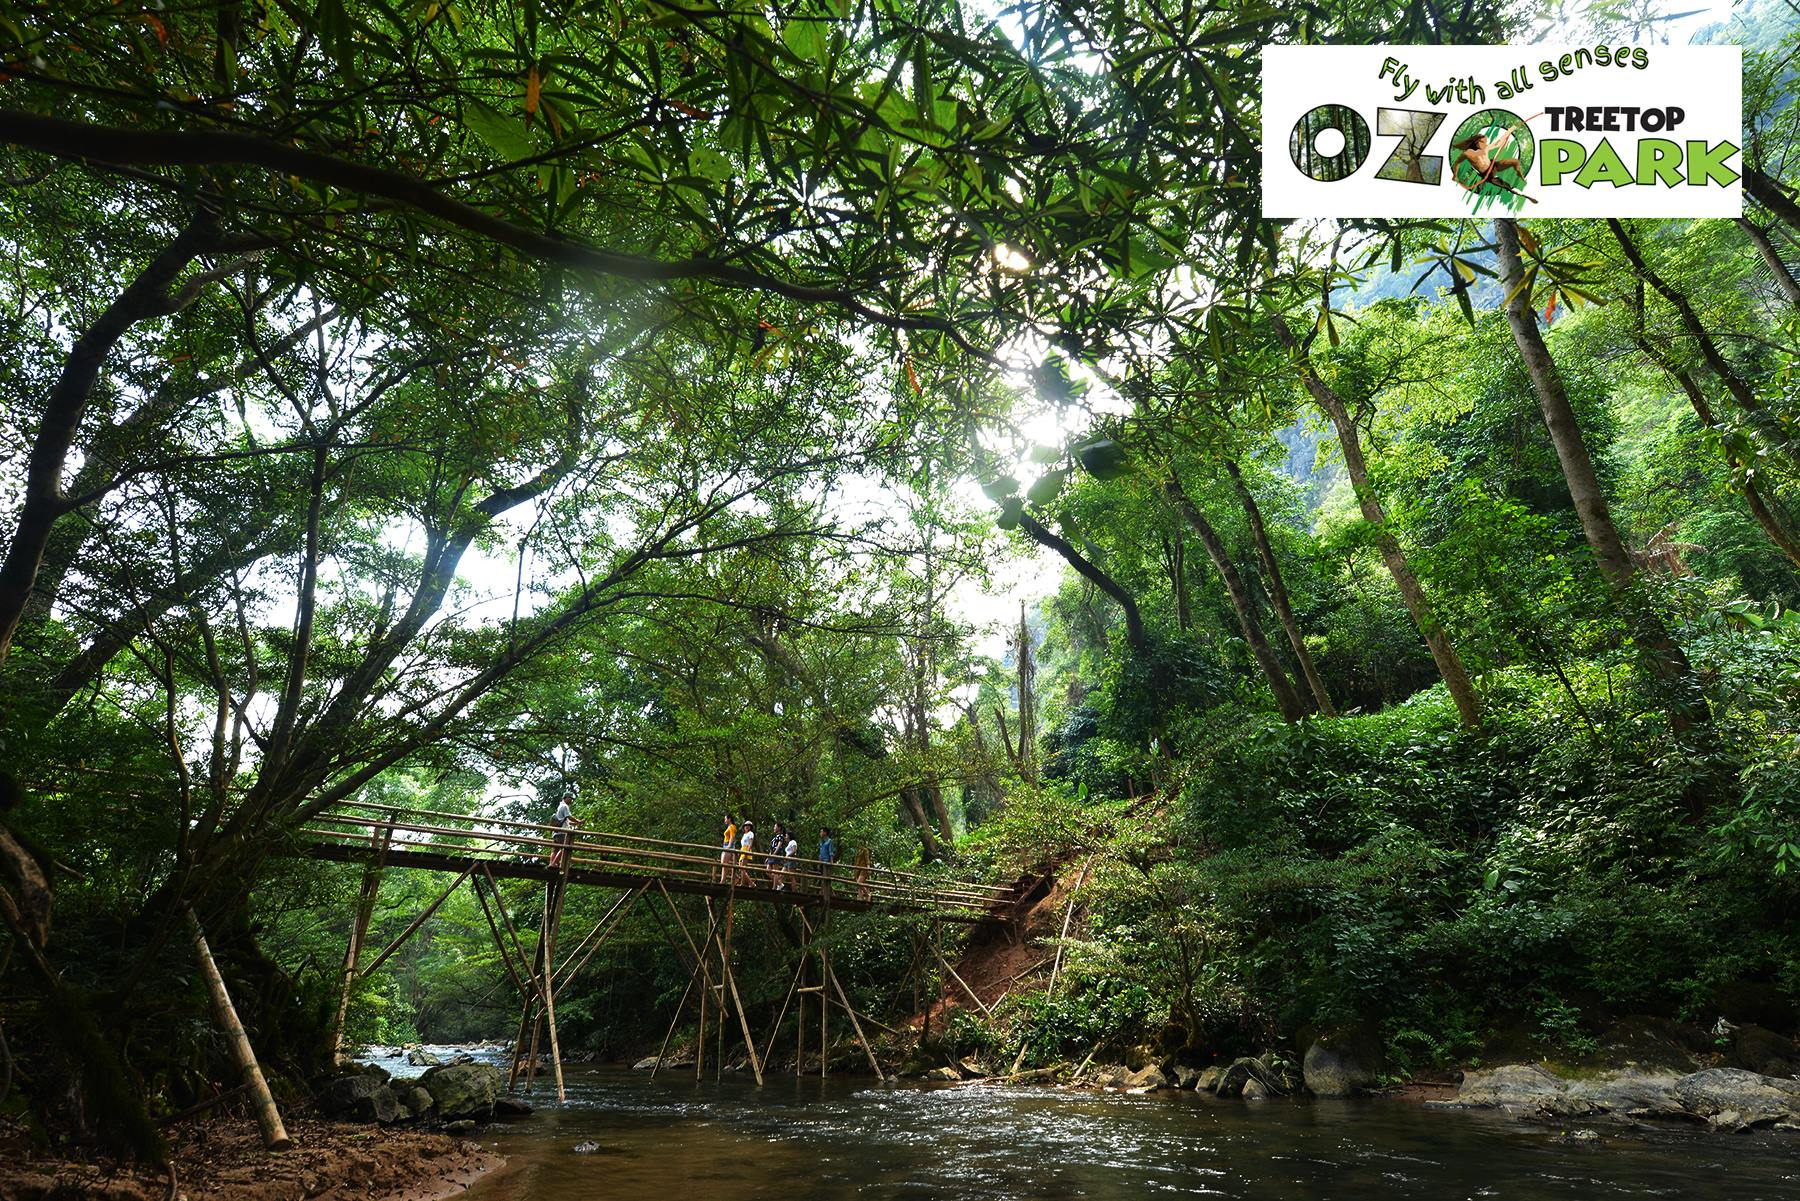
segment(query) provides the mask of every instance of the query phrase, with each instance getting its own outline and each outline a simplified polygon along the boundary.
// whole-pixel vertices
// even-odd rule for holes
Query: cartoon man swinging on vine
[[[1505,150],[1530,121],[1542,116],[1541,112],[1514,124],[1491,143],[1485,132],[1478,132],[1451,145],[1458,153],[1452,161],[1451,176],[1468,192],[1479,195],[1483,187],[1490,184],[1526,201],[1537,204],[1537,200],[1500,178],[1502,172],[1510,169],[1523,179],[1524,169],[1518,157],[1494,158]],[[1457,169],[1466,163],[1474,171],[1476,179],[1474,184],[1467,183]]]

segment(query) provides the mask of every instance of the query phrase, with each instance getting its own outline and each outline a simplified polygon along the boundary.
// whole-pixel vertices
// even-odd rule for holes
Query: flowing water
[[[691,1072],[659,1075],[608,1068],[570,1067],[568,1103],[558,1108],[539,1082],[533,1116],[482,1128],[478,1139],[506,1156],[509,1164],[465,1193],[469,1201],[838,1201],[897,1198],[1133,1201],[1152,1196],[1358,1201],[1667,1198],[1744,1201],[1800,1201],[1800,1139],[1786,1134],[1725,1135],[1683,1128],[1641,1133],[1597,1123],[1595,1141],[1492,1114],[1430,1109],[1395,1101],[1243,1103],[1190,1094],[1105,1095],[1020,1087],[883,1085],[864,1079],[773,1076],[761,1091],[746,1075],[696,1085]]]

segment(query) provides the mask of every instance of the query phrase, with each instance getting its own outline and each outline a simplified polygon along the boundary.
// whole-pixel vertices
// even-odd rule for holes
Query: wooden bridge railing
[[[302,828],[302,839],[318,848],[352,852],[383,847],[391,860],[428,856],[455,861],[456,867],[485,864],[493,872],[528,864],[547,868],[557,851],[566,847],[570,880],[637,878],[683,891],[707,891],[735,883],[742,896],[801,905],[849,902],[964,919],[996,915],[1015,898],[1015,889],[875,866],[864,868],[840,862],[827,865],[800,855],[791,858],[759,849],[747,855],[719,846],[584,829],[565,830],[545,824],[360,802],[345,802],[311,820]]]

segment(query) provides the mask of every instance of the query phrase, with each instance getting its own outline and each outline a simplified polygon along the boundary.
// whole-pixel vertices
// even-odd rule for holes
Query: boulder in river
[[[1193,1085],[1196,1091],[1217,1093],[1226,1069],[1218,1065],[1212,1065],[1201,1069]]]
[[[1124,1086],[1133,1090],[1151,1091],[1168,1087],[1169,1081],[1162,1071],[1155,1065],[1149,1065],[1129,1075]]]
[[[1342,1097],[1366,1090],[1374,1085],[1379,1077],[1382,1058],[1380,1040],[1363,1031],[1353,1030],[1322,1036],[1309,1047],[1304,1056],[1302,1067],[1303,1080],[1308,1091],[1319,1097]]]
[[[533,1106],[522,1100],[506,1095],[499,1095],[495,1097],[493,1113],[497,1117],[508,1117],[527,1116],[534,1112]]]
[[[444,1061],[438,1056],[431,1052],[421,1049],[414,1049],[407,1052],[405,1061],[413,1066],[428,1067],[440,1066]]]
[[[473,1063],[433,1067],[421,1075],[418,1082],[431,1093],[439,1117],[447,1120],[487,1118],[492,1115],[500,1087],[500,1073],[497,1067],[488,1064]]]
[[[1202,1076],[1202,1070],[1188,1064],[1176,1063],[1171,1066],[1168,1073],[1171,1087],[1182,1090],[1194,1090]]]

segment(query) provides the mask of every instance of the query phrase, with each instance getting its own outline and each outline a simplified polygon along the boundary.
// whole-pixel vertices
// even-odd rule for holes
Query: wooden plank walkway
[[[463,874],[478,868],[493,877],[630,889],[653,883],[672,893],[835,911],[929,914],[944,921],[970,924],[1007,918],[1016,896],[1016,889],[872,866],[863,870],[842,862],[827,866],[800,856],[790,860],[757,849],[745,863],[737,851],[722,865],[723,847],[583,829],[564,831],[549,825],[354,802],[335,807],[303,826],[296,853],[322,859]],[[567,863],[552,867],[552,855],[567,842]]]

